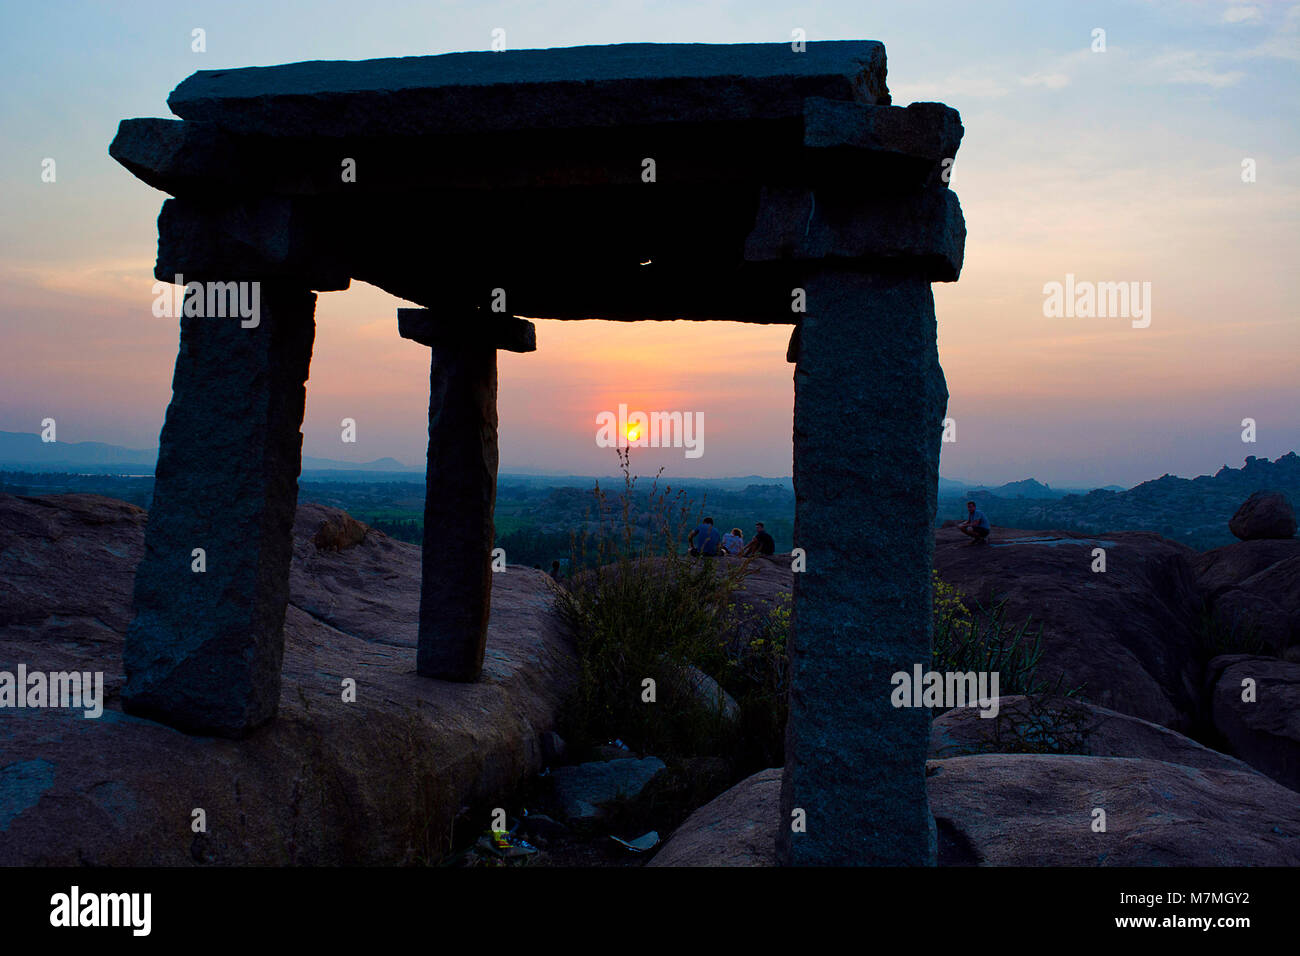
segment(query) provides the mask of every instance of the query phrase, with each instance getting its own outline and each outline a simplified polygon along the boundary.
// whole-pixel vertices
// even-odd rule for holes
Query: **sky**
[[[1031,476],[1058,486],[1130,485],[1168,473],[1191,476],[1300,448],[1300,320],[1295,289],[1300,263],[1300,3],[1182,2],[724,2],[372,2],[50,3],[0,6],[0,383],[0,431],[38,432],[44,418],[56,419],[59,439],[155,448],[167,404],[178,339],[177,322],[152,315],[157,210],[165,197],[117,165],[106,152],[121,118],[168,115],[166,94],[193,71],[319,59],[359,59],[488,49],[499,27],[511,49],[625,42],[788,42],[797,28],[810,39],[875,39],[886,43],[894,104],[936,99],[960,110],[966,133],[950,176],[968,223],[961,281],[933,286],[955,440],[943,444],[942,474],[992,484]],[[538,352],[499,357],[501,470],[604,475],[617,470],[613,450],[596,445],[596,415],[619,407],[703,415],[704,454],[688,458],[683,449],[634,449],[634,471],[684,477],[791,474],[793,383],[785,352],[790,328],[729,323],[538,322]],[[349,291],[320,294],[304,435],[304,454],[359,462],[387,456],[417,465],[426,453],[429,352],[396,334],[397,297],[355,281]],[[1149,291],[1149,319],[1047,314],[1045,286],[1075,282],[1135,282]],[[356,443],[343,443],[343,418],[356,420]],[[192,50],[193,29],[205,30],[206,51]],[[1255,442],[1243,442],[1244,419],[1255,421]],[[41,179],[46,159],[55,160],[55,182]]]

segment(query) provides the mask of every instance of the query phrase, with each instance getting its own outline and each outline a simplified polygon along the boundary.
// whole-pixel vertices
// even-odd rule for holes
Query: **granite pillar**
[[[305,389],[314,335],[315,294],[294,282],[259,282],[259,312],[255,326],[237,317],[186,316],[181,321],[181,342],[173,379],[173,395],[162,430],[143,558],[135,579],[134,614],[124,646],[126,710],[190,732],[239,738],[275,715],[278,706],[285,616],[300,465]]]
[[[924,780],[930,717],[926,709],[896,709],[891,702],[891,675],[919,664],[930,670],[932,553],[941,429],[948,394],[937,358],[935,317],[929,279],[897,274],[866,274],[815,266],[806,278],[807,312],[791,345],[796,357],[794,427],[795,544],[807,552],[807,570],[794,575],[789,714],[779,847],[782,862],[798,865],[934,865],[936,847]],[[798,818],[804,820],[804,833],[791,825]]]
[[[533,325],[506,315],[485,320],[471,314],[463,322],[439,321],[428,310],[404,309],[399,310],[399,334],[431,347],[429,423],[417,669],[422,676],[464,682],[477,680],[482,667],[490,610],[492,582],[491,556],[494,540],[494,512],[498,463],[497,348],[528,352],[536,348]]]

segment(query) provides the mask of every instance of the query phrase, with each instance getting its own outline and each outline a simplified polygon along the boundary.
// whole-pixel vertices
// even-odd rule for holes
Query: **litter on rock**
[[[493,830],[478,839],[476,847],[498,857],[511,858],[531,855],[537,853],[537,848],[506,830]]]
[[[635,852],[644,852],[652,848],[657,845],[660,839],[659,834],[655,831],[651,831],[631,841],[626,841],[615,836],[610,836],[614,841]]]

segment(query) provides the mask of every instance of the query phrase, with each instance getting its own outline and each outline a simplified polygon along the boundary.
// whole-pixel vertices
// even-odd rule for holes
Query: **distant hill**
[[[301,469],[305,472],[313,470],[342,471],[351,471],[375,473],[386,473],[395,472],[407,475],[414,473],[423,474],[425,470],[424,465],[414,466],[407,465],[391,457],[386,457],[367,462],[352,462],[307,456],[303,456]]]
[[[47,471],[71,470],[76,467],[86,470],[113,470],[127,469],[133,471],[145,470],[151,474],[158,454],[156,450],[131,449],[97,442],[43,442],[39,434],[4,432],[0,431],[0,467],[29,466]]]
[[[1069,493],[1064,491],[1055,491],[1048,485],[1031,478],[1027,478],[1022,480],[1008,483],[992,488],[981,487],[973,490],[977,492],[983,491],[1004,498],[1019,498],[1048,499],[1062,497]]]

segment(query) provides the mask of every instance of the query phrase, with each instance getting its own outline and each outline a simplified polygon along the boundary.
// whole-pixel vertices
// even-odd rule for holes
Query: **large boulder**
[[[1255,772],[1194,767],[1147,759],[1015,754],[992,754],[931,761],[927,766],[927,790],[937,826],[940,865],[1069,866],[1300,866],[1300,806],[1292,792]],[[668,840],[650,864],[662,866],[773,865],[777,828],[783,824],[779,810],[780,767],[755,774],[694,813]],[[1093,831],[1096,809],[1105,810],[1105,832]]]
[[[1209,672],[1212,683],[1212,716],[1215,728],[1235,754],[1251,766],[1293,790],[1300,790],[1300,663],[1246,655],[1226,655],[1210,661]]]
[[[1075,756],[989,754],[931,762],[927,786],[942,846],[955,849],[947,862],[1007,866],[1300,866],[1300,804],[1292,792],[1257,773],[1192,767],[1153,760]],[[1096,832],[1097,809],[1105,812],[1105,832]]]
[[[959,588],[973,604],[1005,601],[1007,624],[1018,625],[1029,619],[1042,626],[1043,652],[1038,675],[1048,683],[1063,675],[1066,688],[1083,685],[1082,696],[1093,703],[1179,730],[1190,730],[1199,721],[1201,672],[1197,657],[1199,617],[1204,604],[1192,567],[1198,553],[1153,533],[1127,532],[1094,537],[1068,532],[994,529],[991,545],[974,545],[956,529],[936,530],[934,562],[942,580]],[[755,637],[766,613],[790,593],[793,576],[788,555],[757,560],[732,600],[742,612],[741,637]],[[1092,573],[1093,549],[1106,550],[1106,572]]]
[[[1029,620],[1042,627],[1043,653],[1037,674],[1050,683],[1062,674],[1066,688],[1082,685],[1082,697],[1099,705],[1178,730],[1189,730],[1196,722],[1202,676],[1197,660],[1197,618],[1202,601],[1190,565],[1197,552],[1152,533],[1128,532],[1095,537],[1063,531],[1035,531],[995,528],[989,545],[974,545],[956,529],[936,531],[935,565],[941,578],[984,607],[1005,601],[1006,621],[1014,626]],[[1093,573],[1094,550],[1105,550],[1106,571]]]
[[[1279,540],[1257,540],[1243,541],[1207,552],[1193,562],[1199,588],[1221,634],[1236,648],[1254,642],[1256,649],[1267,649],[1279,653],[1300,642],[1300,538]]]
[[[1239,760],[1211,749],[1168,728],[1083,701],[1060,699],[1045,700],[1018,696],[1000,697],[996,717],[983,718],[977,708],[954,708],[935,717],[931,724],[930,757],[936,759],[991,753],[1063,753],[1103,757],[1128,757],[1163,761],[1195,767],[1249,772],[1251,767]]]
[[[1300,553],[1263,569],[1242,582],[1241,587],[1245,591],[1266,597],[1287,616],[1291,627],[1291,644],[1300,643]]]
[[[59,709],[0,710],[0,865],[385,864],[437,859],[448,847],[453,822],[464,806],[483,813],[543,765],[542,735],[553,729],[561,700],[577,675],[570,634],[552,608],[554,585],[543,572],[513,567],[495,576],[483,679],[470,685],[425,679],[414,674],[421,551],[372,530],[341,552],[318,550],[312,539],[327,520],[346,527],[342,511],[304,504],[296,524],[279,716],[242,741],[195,737],[121,711],[122,638],[130,616],[132,573],[143,551],[144,512],[97,496],[0,497],[0,647],[5,661],[24,662],[29,671],[103,671],[107,701],[99,719]],[[344,702],[345,681],[355,681],[355,702]],[[196,810],[202,810],[206,832],[195,832]]]
[[[777,866],[776,834],[782,773],[782,768],[772,768],[750,776],[691,814],[650,862],[650,866]]]
[[[1300,539],[1293,538],[1281,540],[1263,540],[1241,541],[1205,552],[1191,560],[1198,586],[1208,599],[1212,599],[1220,593],[1239,585],[1247,579],[1281,561],[1300,556]]]
[[[1287,496],[1279,491],[1256,491],[1244,502],[1229,521],[1229,530],[1240,540],[1285,539],[1294,537],[1297,527],[1295,512]]]
[[[103,668],[106,696],[116,697],[124,681],[120,658],[122,636],[131,620],[131,600],[135,567],[144,554],[143,532],[147,516],[145,510],[125,502],[96,495],[72,494],[55,496],[19,498],[0,494],[0,668],[11,669],[21,662],[47,671],[84,670],[91,665],[86,649],[113,648],[116,657],[111,667]],[[0,729],[13,724],[15,711],[0,711]]]

